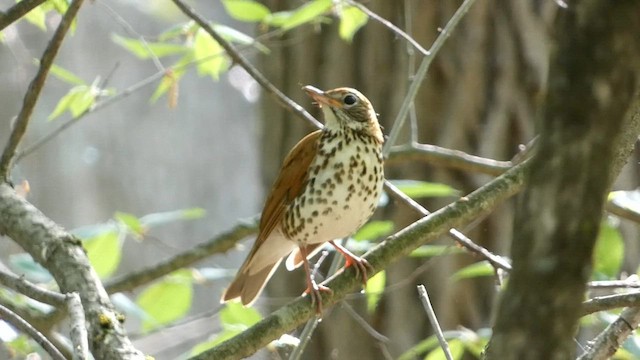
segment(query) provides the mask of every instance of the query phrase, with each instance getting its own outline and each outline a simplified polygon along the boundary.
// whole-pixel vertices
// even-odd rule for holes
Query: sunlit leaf
[[[377,306],[385,288],[386,282],[386,271],[381,271],[375,275],[367,281],[365,288],[365,293],[367,301],[367,309],[369,313],[373,312]]]
[[[128,213],[120,212],[115,212],[114,218],[119,221],[126,226],[129,231],[135,235],[139,236],[143,236],[146,232],[146,228],[138,218],[134,215]]]
[[[50,69],[50,73],[59,79],[67,83],[74,85],[86,85],[86,82],[82,79],[74,74],[70,71],[63,68],[57,65],[52,64]]]
[[[46,12],[42,6],[37,6],[27,13],[24,17],[28,22],[34,25],[40,29],[46,32]]]
[[[462,358],[465,351],[465,347],[463,343],[458,339],[453,339],[448,342],[448,346],[453,359],[458,360]],[[437,348],[431,351],[425,358],[425,360],[448,360],[444,353],[441,347],[437,347]]]
[[[101,278],[108,278],[117,268],[121,260],[121,248],[122,244],[118,230],[109,230],[95,236],[84,240],[83,245],[86,251],[91,264]]]
[[[368,15],[363,12],[355,6],[350,6],[350,5],[343,8],[340,14],[340,19],[339,34],[342,39],[346,41],[351,42],[356,32],[363,26],[367,23],[368,19]]]
[[[258,50],[263,53],[267,54],[271,51],[267,47],[250,36],[244,33],[230,27],[224,25],[218,24],[213,25],[214,30],[220,34],[224,39],[237,44],[254,46]]]
[[[94,103],[96,98],[97,92],[94,87],[85,85],[78,85],[69,90],[69,92],[59,101],[54,110],[49,116],[47,120],[53,120],[62,114],[66,111],[69,111],[73,117],[76,117],[88,110]]]
[[[189,220],[194,220],[202,218],[206,214],[206,210],[199,208],[188,208],[190,209],[185,209],[166,212],[162,212],[149,214],[145,215],[140,218],[140,223],[145,227],[150,227],[169,223],[171,222]]]
[[[255,22],[260,21],[270,14],[270,10],[264,5],[256,1],[250,0],[221,0],[228,14],[236,20],[248,22]]]
[[[180,79],[184,74],[186,70],[185,65],[193,61],[193,52],[191,52],[186,54],[170,69],[166,72],[150,99],[150,103],[155,103],[161,96],[174,87],[176,87]]]
[[[480,261],[467,266],[459,270],[452,275],[451,278],[454,281],[471,278],[490,276],[496,275],[494,269],[488,261]]]
[[[197,65],[198,74],[211,76],[213,80],[218,80],[221,73],[225,71],[230,64],[222,47],[207,33],[204,30],[200,29],[195,36],[193,47],[195,60],[199,61]]]
[[[374,240],[378,238],[386,236],[392,233],[394,229],[394,225],[393,221],[371,221],[365,225],[352,237],[356,240]]]
[[[221,310],[220,317],[221,324],[225,330],[243,330],[253,325],[262,319],[262,317],[256,309],[242,306],[240,303],[230,302],[225,305],[224,309]]]
[[[143,331],[148,331],[159,326],[167,324],[182,318],[188,312],[191,307],[193,295],[192,279],[190,270],[179,270],[169,275],[164,277],[161,281],[154,284],[145,289],[138,297],[136,302],[150,317],[142,322]]]
[[[600,230],[595,246],[594,255],[594,272],[605,275],[610,278],[616,277],[620,270],[624,259],[624,242],[620,233],[619,230],[607,221],[603,221]]]
[[[147,59],[153,57],[162,57],[166,56],[186,53],[189,49],[186,45],[162,42],[144,42],[138,39],[128,38],[113,34],[112,38],[115,43],[123,47],[139,58],[142,59]]]
[[[456,254],[465,253],[465,251],[457,247],[449,245],[423,245],[411,252],[410,257],[432,257],[444,255]]]
[[[458,191],[448,185],[444,184],[413,180],[392,180],[390,181],[405,194],[411,198],[439,197],[456,196],[458,195]]]
[[[315,1],[308,2],[291,12],[285,12],[275,13],[270,16],[265,18],[265,21],[271,25],[281,27],[285,30],[288,30],[293,28],[315,20],[328,11],[332,5],[332,0],[313,0]]]

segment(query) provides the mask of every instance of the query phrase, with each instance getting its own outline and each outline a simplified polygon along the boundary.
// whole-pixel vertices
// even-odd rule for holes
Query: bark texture
[[[487,359],[568,359],[573,357],[575,349],[574,338],[587,281],[591,274],[591,265],[594,245],[602,217],[604,200],[613,180],[617,175],[614,166],[622,133],[629,130],[623,127],[626,116],[638,98],[640,59],[640,4],[636,1],[618,1],[590,0],[572,2],[570,9],[559,12],[554,28],[554,40],[545,105],[539,120],[540,143],[529,174],[528,186],[520,200],[516,216],[517,239],[512,245],[513,271],[499,306],[493,337],[487,352]]]

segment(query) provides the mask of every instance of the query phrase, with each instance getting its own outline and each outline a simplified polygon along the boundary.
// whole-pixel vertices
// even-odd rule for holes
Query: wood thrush
[[[329,289],[316,283],[313,279],[307,258],[311,256],[328,241],[346,258],[345,268],[352,265],[366,283],[368,263],[333,241],[351,235],[368,220],[375,210],[384,181],[382,152],[383,136],[374,110],[369,100],[358,91],[350,88],[338,88],[324,92],[312,86],[304,86],[304,90],[321,107],[325,120],[325,127],[308,135],[295,145],[285,159],[277,179],[266,201],[261,217],[258,236],[248,256],[230,285],[223,294],[221,302],[239,298],[245,306],[252,305],[283,258],[288,255],[287,269],[291,270],[303,264],[306,272],[307,290],[316,306],[318,313],[322,311],[319,291]]]

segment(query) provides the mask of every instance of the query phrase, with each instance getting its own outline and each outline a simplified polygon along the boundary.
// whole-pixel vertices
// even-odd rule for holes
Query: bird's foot
[[[307,288],[302,295],[305,296],[308,294],[310,295],[312,305],[316,305],[316,313],[319,317],[323,312],[322,303],[322,297],[321,292],[326,292],[331,295],[333,292],[330,288],[320,284],[317,284],[313,279],[309,279]]]

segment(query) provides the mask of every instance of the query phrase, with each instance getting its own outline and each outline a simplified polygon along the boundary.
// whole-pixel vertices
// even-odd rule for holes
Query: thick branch
[[[502,295],[492,339],[487,350],[487,359],[567,359],[573,357],[575,346],[573,338],[578,322],[587,281],[590,275],[593,249],[601,220],[606,195],[623,162],[613,164],[620,153],[628,154],[638,135],[638,126],[624,128],[633,122],[628,110],[637,106],[640,62],[640,39],[636,35],[640,30],[640,3],[632,1],[585,0],[573,2],[570,10],[560,12],[555,27],[556,48],[552,55],[547,96],[540,124],[540,140],[529,171],[528,186],[521,200],[516,215],[516,234],[512,249],[513,268],[507,288]]]
[[[7,184],[0,184],[0,231],[13,239],[37,261],[49,270],[64,293],[77,292],[81,299],[89,331],[89,337],[94,357],[101,359],[143,359],[143,355],[135,350],[127,337],[107,294],[102,285],[99,278],[91,266],[79,240],[56,224],[18,194]]]
[[[18,20],[36,7],[42,4],[46,0],[22,0],[10,8],[5,12],[0,12],[0,31],[2,30],[14,22]]]
[[[9,323],[32,338],[55,360],[66,360],[64,356],[49,340],[26,321],[10,310],[1,305],[0,306],[0,318]]]
[[[640,323],[640,307],[632,307],[624,309],[618,318],[613,322],[591,342],[589,347],[585,353],[578,357],[579,360],[603,360],[610,359],[617,350],[629,336],[633,333]]]
[[[610,310],[617,308],[628,307],[636,307],[640,306],[640,291],[630,292],[631,293],[618,294],[596,297],[583,302],[581,316],[589,315],[596,312]]]
[[[453,227],[463,225],[486,214],[522,188],[524,175],[529,163],[524,163],[513,168],[491,182],[470,194],[462,200],[457,201],[421,219],[387,239],[370,251],[366,257],[373,268],[372,274],[383,269],[420,246],[441,236]],[[276,311],[246,331],[212,349],[193,358],[194,359],[239,359],[248,356],[283,334],[294,329],[315,315],[315,307],[311,305],[307,298],[299,298]],[[352,270],[348,270],[344,273],[340,273],[330,279],[328,285],[333,290],[333,294],[323,294],[323,307],[328,307],[343,299],[346,295],[352,293],[361,283]]]
[[[69,6],[40,60],[38,71],[29,86],[24,98],[22,107],[14,123],[12,132],[0,159],[0,180],[8,181],[10,169],[18,147],[25,133],[32,114],[51,67],[64,38],[74,19],[83,1],[84,0],[74,0]]]

